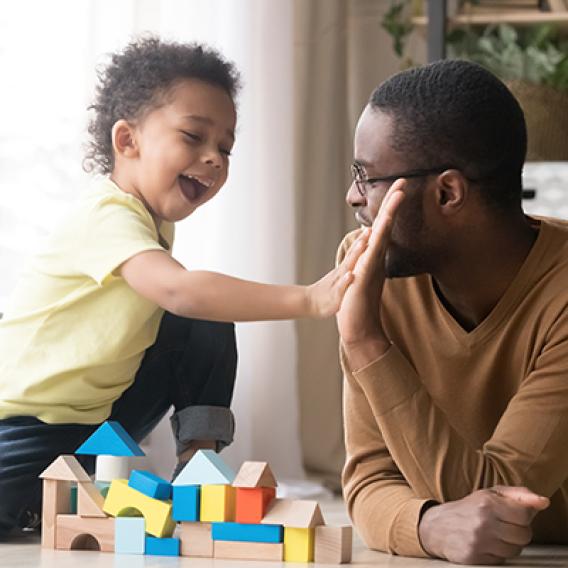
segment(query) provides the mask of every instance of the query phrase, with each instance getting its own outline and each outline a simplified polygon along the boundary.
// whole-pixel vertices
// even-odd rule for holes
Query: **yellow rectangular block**
[[[314,538],[315,528],[300,528],[284,527],[284,562],[312,562],[314,558]]]
[[[114,517],[123,516],[143,516],[145,520],[145,531],[149,534],[156,537],[172,537],[176,524],[171,517],[172,505],[171,500],[163,501],[152,498],[128,486],[128,481],[123,479],[114,479],[111,484],[103,508],[104,512]]]
[[[203,522],[225,522],[234,521],[235,515],[235,488],[229,485],[201,485],[201,507],[200,520]]]

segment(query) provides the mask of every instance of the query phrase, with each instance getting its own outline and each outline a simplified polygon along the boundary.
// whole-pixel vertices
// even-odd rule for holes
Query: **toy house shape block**
[[[74,515],[58,515],[56,525],[56,549],[72,550],[75,549],[100,550],[104,552],[114,552],[115,546],[115,519],[111,518],[87,518]]]
[[[234,520],[234,488],[230,486],[235,477],[234,471],[212,450],[198,450],[173,482],[174,505],[176,520],[195,521],[200,520],[205,522]],[[201,486],[200,496],[195,489],[179,490],[189,486]],[[181,506],[177,504],[180,499]]]
[[[75,452],[76,454],[97,455],[126,456],[144,456],[145,454],[138,445],[120,424],[114,421],[105,421]]]
[[[331,526],[317,526],[315,529],[315,543],[314,562],[319,563],[333,564],[350,563],[352,555],[352,546],[353,530],[351,526],[341,526],[337,527]]]
[[[57,515],[71,513],[71,483],[90,482],[90,478],[74,456],[62,455],[55,460],[38,476],[43,479],[42,529],[42,547],[55,549],[56,544],[56,523]]]
[[[316,501],[306,500],[274,499],[261,523],[264,524],[284,524],[284,561],[295,562],[311,562],[314,558],[314,545],[315,527],[325,524],[320,508]]]
[[[172,536],[175,528],[175,523],[171,517],[172,501],[161,501],[147,496],[128,486],[127,480],[113,480],[104,503],[103,511],[113,517],[126,516],[143,516],[145,520],[145,530],[149,535],[161,538]]]
[[[186,465],[173,482],[173,487],[192,485],[210,485],[231,484],[235,478],[235,472],[223,461],[221,457],[212,450],[198,450],[190,461]]]
[[[236,488],[236,501],[235,520],[239,523],[247,523],[256,524],[260,523],[270,503],[275,497],[276,492],[275,488],[277,483],[267,462],[256,462],[248,461],[243,463],[233,483]]]

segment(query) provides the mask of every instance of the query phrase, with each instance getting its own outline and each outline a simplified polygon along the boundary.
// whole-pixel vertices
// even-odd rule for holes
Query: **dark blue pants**
[[[230,407],[235,379],[237,358],[234,325],[182,318],[166,313],[163,317],[155,344],[147,350],[132,386],[114,403],[109,420],[117,420],[138,443],[150,432],[173,404],[174,412],[171,421],[178,454],[184,451],[192,440],[205,440],[216,441],[218,450],[232,442],[234,430],[234,420]],[[31,513],[41,512],[41,481],[37,476],[59,455],[74,453],[81,443],[95,431],[99,425],[60,424],[46,424],[34,417],[22,416],[0,420],[0,535],[19,525]],[[89,473],[94,473],[94,456],[77,456]]]

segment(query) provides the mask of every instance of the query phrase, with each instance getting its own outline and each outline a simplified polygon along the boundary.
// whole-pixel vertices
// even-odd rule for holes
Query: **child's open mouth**
[[[190,201],[196,201],[200,199],[203,195],[209,188],[209,187],[194,177],[191,177],[182,174],[178,176],[180,186],[183,193],[186,198]]]

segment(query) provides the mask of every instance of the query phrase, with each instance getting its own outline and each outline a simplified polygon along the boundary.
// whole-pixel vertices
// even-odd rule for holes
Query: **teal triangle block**
[[[223,461],[221,457],[212,450],[198,450],[193,457],[182,470],[173,483],[174,486],[195,485],[200,485],[231,484],[236,476],[235,472]]]
[[[144,456],[145,454],[134,440],[118,422],[112,421],[105,421],[75,452],[75,454],[94,455],[129,456]]]

